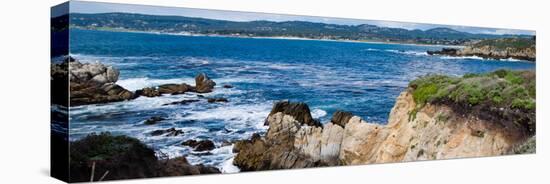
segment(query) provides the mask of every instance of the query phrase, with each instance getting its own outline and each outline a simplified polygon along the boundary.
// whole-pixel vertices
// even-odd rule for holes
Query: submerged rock
[[[216,84],[213,80],[212,80],[204,73],[199,73],[195,78],[196,87],[195,91],[198,93],[207,93],[212,92],[213,89]]]
[[[224,83],[223,88],[233,88],[233,86],[229,84],[225,84]]]
[[[146,125],[152,125],[164,120],[165,120],[165,118],[158,116],[154,116],[144,121],[145,126]]]
[[[223,102],[227,102],[229,101],[225,98],[219,97],[221,98],[207,98],[208,103]]]
[[[186,100],[188,99],[184,100],[169,103],[165,104],[163,104],[163,106],[170,105],[186,105],[192,103],[197,102],[200,100],[190,99]]]
[[[165,135],[167,137],[174,136],[178,136],[183,134],[185,133],[181,130],[180,130],[173,128],[169,128],[171,129],[161,130],[157,130],[150,132],[150,135],[155,136]]]

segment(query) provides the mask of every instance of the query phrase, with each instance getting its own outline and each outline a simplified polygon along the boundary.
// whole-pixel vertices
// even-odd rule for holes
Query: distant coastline
[[[206,34],[183,32],[177,33],[163,32],[158,30],[152,31],[145,31],[129,29],[104,27],[92,28],[71,25],[69,29],[89,30],[100,31],[121,32],[132,33],[155,34],[162,35],[185,36],[195,36],[216,37],[239,38],[264,39],[272,39],[295,40],[323,41],[332,42],[341,42],[358,43],[381,44],[405,45],[420,46],[442,47],[453,48],[457,48],[457,49],[466,47],[466,45],[452,45],[432,44],[418,43],[396,42],[392,42],[372,40],[357,40],[335,39],[320,39],[300,37],[278,36],[253,36],[239,35],[235,35],[227,34],[229,35],[215,34]]]

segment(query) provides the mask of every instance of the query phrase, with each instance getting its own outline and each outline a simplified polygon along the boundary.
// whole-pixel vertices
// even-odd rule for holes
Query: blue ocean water
[[[313,116],[327,122],[335,110],[339,109],[351,112],[370,122],[385,124],[398,94],[406,88],[409,82],[419,76],[434,73],[459,76],[468,73],[488,72],[503,68],[520,70],[536,68],[534,63],[511,60],[505,61],[489,60],[473,57],[428,56],[425,51],[442,49],[437,46],[426,46],[310,40],[171,35],[160,34],[117,32],[70,29],[70,51],[72,56],[83,62],[99,62],[119,68],[120,74],[118,84],[130,90],[156,86],[161,84],[185,82],[194,85],[194,76],[200,72],[205,72],[218,84],[214,91],[204,96],[228,98],[229,103],[209,103],[202,101],[185,105],[162,106],[166,103],[188,99],[198,99],[197,95],[191,93],[150,98],[141,97],[132,101],[74,107],[70,108],[70,139],[76,140],[90,133],[108,131],[138,138],[157,150],[173,157],[184,155],[193,163],[213,164],[226,172],[239,171],[231,164],[233,156],[232,145],[223,143],[250,137],[254,132],[266,132],[263,122],[275,101],[286,99],[305,102],[311,107]],[[211,139],[219,146],[211,154],[197,153],[179,144],[186,139]],[[153,137],[146,134],[151,131],[173,127],[184,130],[184,135],[176,137]],[[158,124],[146,126],[142,122],[152,116],[161,116],[168,119]],[[235,88],[221,88],[225,84],[230,84]]]

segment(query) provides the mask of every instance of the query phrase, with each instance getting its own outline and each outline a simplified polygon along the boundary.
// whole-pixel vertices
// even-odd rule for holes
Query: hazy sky
[[[110,3],[103,3],[79,1],[70,1],[70,9],[71,13],[100,13],[117,12],[136,13],[154,15],[172,15],[194,17],[235,21],[252,21],[256,20],[283,21],[305,21],[335,24],[355,25],[366,24],[375,25],[385,27],[402,28],[411,30],[416,29],[426,30],[437,27],[446,27],[461,31],[473,33],[500,34],[522,34],[535,35],[534,31],[511,29],[506,29],[484,28],[464,26],[454,26],[431,24],[425,24],[405,22],[366,20],[321,17],[288,15],[263,13],[238,12],[234,11],[211,10],[187,8],[183,8],[137,5],[120,4]]]

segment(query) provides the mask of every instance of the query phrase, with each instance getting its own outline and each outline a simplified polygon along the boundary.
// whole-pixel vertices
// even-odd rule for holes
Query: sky
[[[248,21],[263,20],[280,22],[283,21],[305,21],[332,24],[354,25],[367,24],[383,27],[401,28],[411,30],[416,29],[425,30],[440,27],[445,27],[460,31],[472,33],[495,34],[518,34],[535,35],[535,31],[512,29],[486,28],[463,26],[430,24],[418,23],[374,20],[347,19],[345,18],[320,17],[312,16],[290,15],[263,13],[216,10],[196,9],[192,8],[170,7],[139,5],[122,4],[79,1],[70,1],[70,9],[71,13],[105,13],[116,12],[135,13],[153,15],[169,15],[193,17],[212,19],[235,21]],[[52,9],[52,17],[59,13]]]

